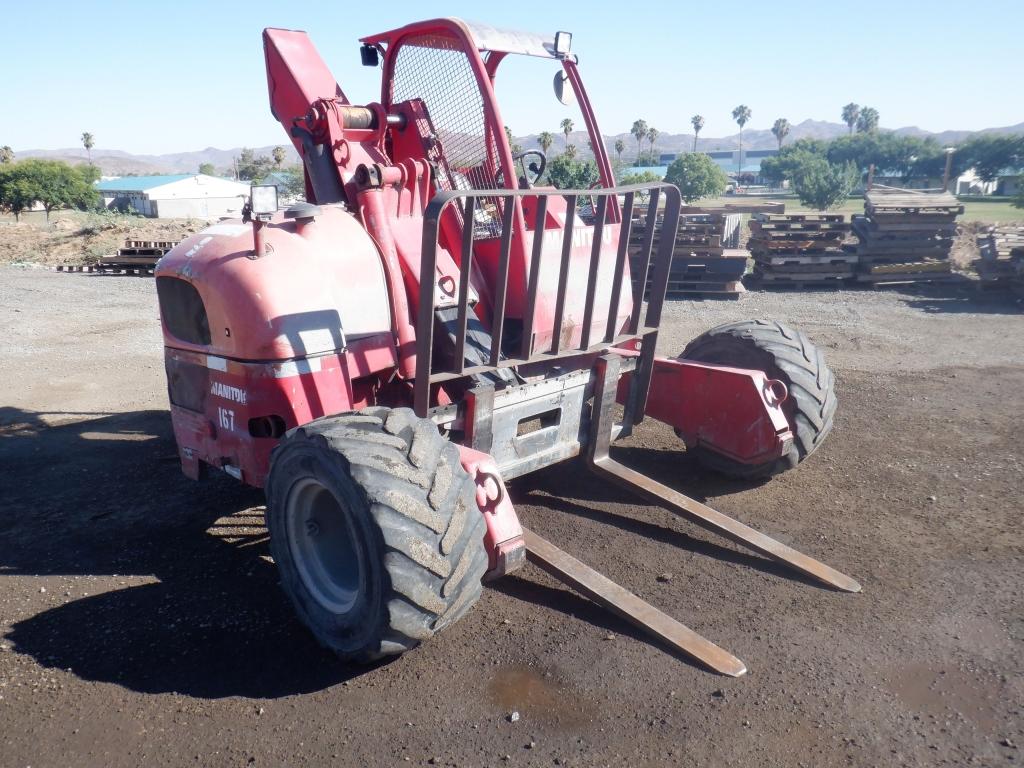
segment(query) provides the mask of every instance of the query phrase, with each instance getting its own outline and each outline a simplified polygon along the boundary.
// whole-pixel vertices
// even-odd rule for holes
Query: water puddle
[[[593,721],[596,707],[576,691],[562,683],[553,675],[529,666],[512,666],[499,669],[489,683],[488,690],[491,699],[506,715],[517,711],[523,720],[545,723],[561,730],[577,730]]]

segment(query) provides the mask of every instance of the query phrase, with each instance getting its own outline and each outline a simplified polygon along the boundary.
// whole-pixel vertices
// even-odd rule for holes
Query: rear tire
[[[786,453],[775,461],[759,465],[742,464],[705,448],[697,447],[698,460],[706,467],[733,477],[760,478],[772,476],[793,468],[817,449],[831,431],[837,403],[834,387],[835,379],[822,354],[802,332],[795,331],[778,322],[765,320],[748,320],[715,327],[690,342],[680,357],[693,361],[763,371],[769,378],[783,381],[790,394],[782,406],[795,438]]]
[[[475,503],[475,480],[462,468],[457,447],[442,437],[433,422],[416,417],[412,410],[377,407],[354,413],[322,418],[290,431],[273,452],[266,490],[271,552],[280,572],[281,582],[300,618],[321,644],[342,657],[363,662],[407,651],[459,619],[478,600],[487,559],[483,541],[486,524]]]

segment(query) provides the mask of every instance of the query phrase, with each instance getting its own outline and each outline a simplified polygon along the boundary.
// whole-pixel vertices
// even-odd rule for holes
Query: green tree
[[[577,154],[577,150],[576,145],[570,144],[566,146],[565,156],[571,159],[575,158]]]
[[[504,126],[504,130],[509,144],[511,154],[514,156],[521,154],[523,151],[523,147],[514,141],[511,130],[508,126]]]
[[[708,155],[701,153],[688,153],[680,156],[669,166],[664,180],[678,188],[683,199],[689,203],[703,198],[721,195],[725,191],[728,181],[725,173]]]
[[[743,130],[745,125],[749,120],[752,114],[749,107],[741,104],[732,110],[732,116],[739,126],[740,130],[739,137],[739,153],[737,162],[738,172],[742,169],[743,153]]]
[[[559,189],[586,189],[599,180],[599,174],[596,164],[590,161],[578,161],[566,154],[562,154],[549,161],[545,174],[549,184]]]
[[[1000,135],[982,134],[970,138],[961,145],[954,156],[954,161],[961,171],[973,167],[979,178],[985,181],[994,181],[1001,175],[1011,174],[1015,171],[1024,170],[1024,135]]]
[[[272,151],[272,157],[275,168],[280,168],[286,158],[286,149],[282,146],[275,146]]]
[[[621,138],[615,140],[614,147],[617,156],[618,162],[621,163],[621,156],[625,148],[625,143]]]
[[[212,176],[216,175],[216,171],[215,166],[211,163],[208,162],[200,164],[198,171],[199,174]]]
[[[566,118],[561,121],[560,126],[562,133],[564,134],[567,152],[568,151],[569,141],[569,137],[574,128],[574,123],[570,118]]]
[[[851,102],[844,106],[841,113],[843,122],[847,124],[849,134],[852,134],[857,123],[860,113],[860,107],[858,104]]]
[[[859,173],[853,162],[842,165],[832,164],[820,157],[813,157],[806,160],[796,172],[794,178],[794,189],[801,202],[812,209],[823,211],[833,208],[845,201],[859,180]]]
[[[1018,192],[1012,204],[1015,208],[1024,209],[1024,175],[1022,175],[1017,178]]]
[[[11,163],[0,165],[0,209],[14,214],[16,221],[20,221],[20,214],[31,207],[35,199],[29,182],[25,175],[19,171],[18,164]]]
[[[92,183],[100,177],[96,166],[84,165],[75,167],[61,161],[31,158],[10,166],[13,177],[9,182],[12,191],[5,194],[4,205],[13,210],[20,203],[22,211],[36,201],[43,205],[48,222],[51,211],[59,208],[72,207],[83,209],[96,206],[99,198]]]
[[[271,159],[263,155],[257,156],[253,150],[248,148],[243,148],[240,154],[236,159],[236,167],[239,180],[257,181],[263,178],[270,170],[273,164]]]
[[[865,106],[860,111],[856,123],[856,130],[860,133],[875,133],[878,129],[880,116],[878,111],[874,108]]]
[[[660,132],[655,127],[648,127],[647,136],[650,146],[650,154],[653,159],[655,156],[655,144]]]
[[[697,151],[698,136],[705,124],[705,120],[702,115],[696,114],[691,119],[691,123],[694,129],[693,153]]]
[[[820,158],[825,158],[828,145],[820,140],[804,138],[782,148],[776,156],[764,158],[761,163],[760,175],[770,183],[776,186],[781,185],[783,181],[792,180],[796,171],[807,159],[815,157]]]
[[[0,164],[9,164],[14,162],[15,156],[12,149],[9,145],[0,146]]]
[[[301,198],[305,196],[305,181],[303,168],[299,165],[293,165],[282,170],[277,174],[283,180],[279,185],[279,191],[284,195],[290,197],[297,197]]]
[[[547,153],[554,142],[554,136],[551,132],[543,131],[537,137],[537,143],[545,154]]]
[[[642,141],[643,141],[647,134],[648,128],[646,121],[638,118],[633,124],[630,131],[631,135],[636,139],[638,147],[637,158],[636,164],[639,164],[640,158]]]
[[[87,152],[88,161],[90,165],[92,164],[91,157],[91,150],[95,144],[93,135],[89,132],[83,132],[81,135],[81,141]]]
[[[780,152],[782,148],[783,141],[790,131],[791,126],[788,120],[784,118],[779,118],[774,123],[771,130],[777,141]]]

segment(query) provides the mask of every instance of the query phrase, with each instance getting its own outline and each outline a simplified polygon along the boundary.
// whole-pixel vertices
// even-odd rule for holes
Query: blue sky
[[[664,133],[687,132],[694,112],[706,116],[705,137],[735,133],[730,111],[740,102],[752,107],[751,128],[768,128],[777,117],[838,121],[841,106],[851,100],[878,108],[883,127],[915,125],[931,130],[974,129],[1024,122],[1024,58],[1021,54],[1024,0],[975,0],[969,3],[900,1],[731,3],[517,2],[384,3],[251,1],[244,3],[187,0],[119,2],[6,3],[2,17],[8,31],[0,48],[0,143],[21,149],[76,146],[82,130],[94,133],[98,147],[152,153],[284,143],[286,137],[268,111],[260,32],[265,25],[306,29],[351,100],[360,102],[378,99],[377,71],[360,67],[357,38],[427,16],[451,15],[535,31],[569,30],[603,133],[625,132],[641,116]],[[536,62],[537,68],[520,67],[498,83],[503,115],[516,134],[557,129],[563,110],[550,93],[550,62]]]

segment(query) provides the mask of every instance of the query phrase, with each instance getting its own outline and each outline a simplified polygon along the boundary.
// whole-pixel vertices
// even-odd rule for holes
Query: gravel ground
[[[862,595],[845,595],[818,588],[595,479],[572,463],[512,483],[517,510],[532,528],[742,658],[751,674],[735,680],[710,675],[637,635],[630,627],[529,566],[493,585],[464,621],[418,650],[376,668],[348,667],[321,651],[292,616],[268,557],[260,494],[222,477],[197,485],[180,476],[168,417],[156,305],[152,280],[0,267],[0,392],[0,766],[271,765],[684,765],[688,766],[1015,765],[1024,744],[1021,496],[1024,474],[1019,435],[1024,387],[1024,315],[1017,304],[968,292],[751,293],[739,301],[670,303],[660,343],[668,354],[711,325],[752,316],[770,316],[801,327],[826,349],[839,381],[840,410],[834,432],[822,449],[796,471],[760,485],[699,473],[667,429],[650,422],[616,452],[617,458],[852,575],[865,585]]]

